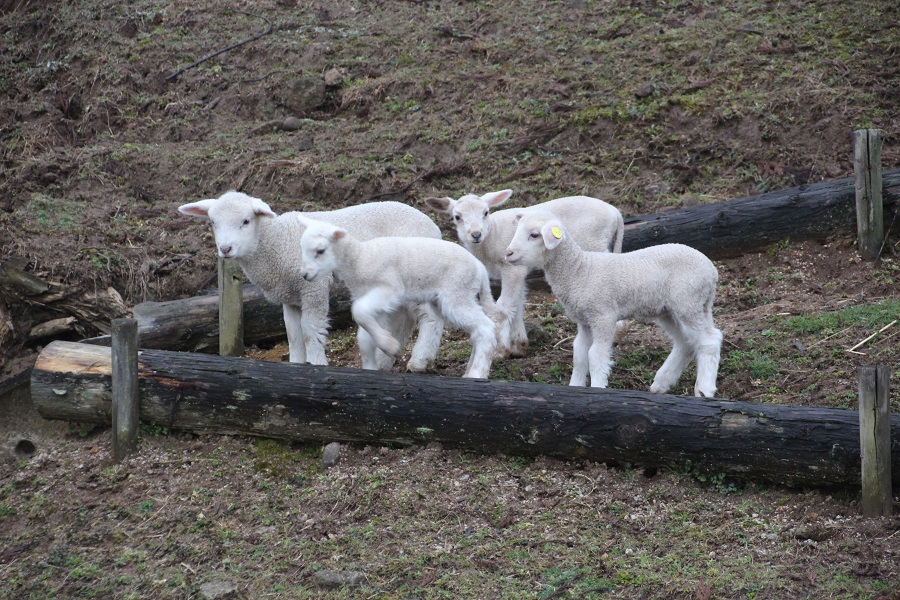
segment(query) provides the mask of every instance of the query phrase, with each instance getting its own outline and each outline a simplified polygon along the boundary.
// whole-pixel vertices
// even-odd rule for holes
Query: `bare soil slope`
[[[93,336],[137,302],[190,296],[214,283],[215,257],[206,225],[176,214],[178,204],[236,189],[264,198],[278,211],[333,208],[374,200],[399,200],[421,208],[426,197],[514,188],[513,205],[524,206],[562,195],[587,194],[607,199],[631,216],[852,175],[852,130],[871,126],[885,130],[884,168],[900,166],[900,36],[900,10],[896,2],[683,1],[463,2],[243,2],[228,11],[215,2],[0,2],[0,269],[24,273],[50,289],[0,288],[0,379],[29,367],[44,342]],[[161,436],[149,428],[140,455],[116,467],[109,460],[109,431],[55,433],[0,469],[0,597],[214,597],[204,583],[232,583],[236,597],[452,597],[456,598],[655,597],[900,597],[898,522],[858,520],[854,492],[781,490],[708,475],[690,463],[652,474],[630,468],[476,456],[442,450],[345,448],[341,466],[322,472],[318,449],[223,437]],[[863,263],[850,239],[780,243],[765,252],[721,262],[716,319],[725,336],[719,394],[741,400],[854,408],[858,364],[889,364],[900,382],[898,330],[899,225],[891,223],[881,262]],[[529,357],[495,362],[493,378],[567,383],[574,330],[549,293],[528,300],[534,343]],[[668,348],[664,335],[636,324],[617,348],[612,387],[646,389]],[[465,342],[450,336],[434,373],[459,376],[467,355]],[[358,365],[351,331],[336,331],[329,345],[336,364]],[[361,581],[324,593],[321,573],[361,572]],[[197,59],[262,33],[266,35],[178,73]],[[33,327],[62,318],[51,337],[34,334]],[[254,355],[280,360],[285,349],[254,349]],[[678,392],[693,389],[687,373]],[[452,240],[450,224],[434,215]]]

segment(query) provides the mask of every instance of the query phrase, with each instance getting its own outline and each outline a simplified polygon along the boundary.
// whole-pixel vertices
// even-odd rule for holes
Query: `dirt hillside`
[[[215,256],[208,226],[177,214],[177,205],[237,189],[264,199],[277,211],[329,209],[376,200],[399,200],[426,211],[423,198],[512,188],[512,207],[578,193],[604,198],[628,216],[713,202],[853,175],[851,131],[872,126],[884,130],[884,168],[900,167],[900,6],[893,0],[865,2],[582,0],[568,1],[244,1],[228,9],[215,2],[65,2],[0,0],[0,274],[15,273],[27,282],[0,287],[0,380],[30,367],[44,343],[97,335],[137,302],[188,297],[215,284]],[[233,597],[526,598],[644,597],[739,598],[900,598],[898,520],[862,521],[853,490],[788,490],[737,480],[685,463],[649,473],[634,467],[476,456],[433,448],[389,449],[345,447],[340,466],[322,471],[319,448],[147,429],[141,455],[116,467],[109,459],[109,430],[71,427],[0,465],[0,597],[217,597],[204,584],[230,583]],[[764,252],[720,262],[716,322],[725,334],[718,394],[740,400],[856,409],[856,366],[888,363],[900,382],[900,300],[900,224],[891,222],[880,262],[862,262],[852,239],[780,242]],[[568,383],[574,329],[550,294],[535,293],[528,300],[533,343],[529,357],[495,362],[492,378]],[[610,387],[646,389],[668,350],[667,339],[651,326],[635,325],[617,348]],[[467,350],[461,337],[450,335],[434,374],[461,375]],[[359,365],[351,331],[339,330],[330,337],[329,352],[334,364]],[[325,593],[320,573],[362,574]],[[280,361],[285,348],[254,348],[251,354]],[[194,66],[194,62],[250,38],[256,38]],[[687,373],[676,393],[690,393],[694,384]],[[452,226],[440,215],[432,215],[452,240]],[[900,412],[900,385],[894,385],[892,409]],[[52,321],[51,334],[33,330]]]

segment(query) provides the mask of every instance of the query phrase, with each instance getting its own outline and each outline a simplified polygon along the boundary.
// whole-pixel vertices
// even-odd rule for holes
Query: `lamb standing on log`
[[[506,209],[491,213],[490,209],[501,205],[513,194],[511,189],[481,195],[467,194],[456,200],[449,197],[425,199],[426,204],[435,210],[449,214],[456,225],[458,238],[467,249],[486,266],[490,277],[501,280],[501,293],[497,303],[511,316],[503,326],[508,332],[510,344],[500,349],[501,353],[510,356],[524,356],[528,343],[524,320],[524,308],[526,296],[526,278],[530,269],[525,266],[509,264],[506,260],[506,250],[516,230],[516,209]],[[584,196],[573,196],[551,200],[534,206],[552,213],[563,222],[576,240],[587,250],[621,252],[624,227],[623,218],[618,209],[600,199]]]
[[[577,244],[558,218],[544,211],[529,209],[518,212],[518,227],[505,255],[511,263],[542,269],[552,290],[578,328],[574,344],[573,370],[570,385],[584,386],[589,370],[592,387],[606,387],[612,363],[611,356],[617,320],[633,318],[658,323],[673,341],[672,351],[656,374],[649,391],[664,394],[676,384],[683,370],[692,359],[697,358],[697,375],[694,391],[695,396],[714,397],[723,334],[713,324],[712,311],[718,277],[717,269],[707,257],[695,249],[679,244],[665,244],[623,254],[583,251]]]
[[[376,346],[391,357],[400,351],[400,343],[380,324],[385,316],[405,306],[420,303],[430,305],[434,313],[447,322],[468,332],[473,347],[464,377],[488,378],[497,340],[497,326],[506,318],[493,301],[487,270],[480,262],[460,246],[447,241],[422,238],[383,237],[365,241],[357,240],[345,230],[332,224],[305,219],[306,228],[300,240],[303,261],[302,276],[312,282],[333,271],[347,286],[353,299],[351,313],[358,325],[369,333]]]
[[[326,365],[325,347],[328,325],[329,294],[332,278],[324,277],[314,282],[306,282],[301,275],[301,260],[299,240],[305,228],[300,215],[305,215],[333,223],[351,232],[360,239],[369,239],[385,235],[417,236],[440,239],[440,230],[429,217],[416,209],[398,202],[376,202],[325,212],[288,212],[278,216],[263,200],[235,191],[229,191],[217,199],[207,199],[180,206],[179,211],[186,215],[209,218],[212,225],[219,257],[236,260],[249,280],[260,287],[269,301],[282,305],[291,362],[308,362],[315,365]],[[440,322],[427,312],[427,306],[425,311],[400,310],[389,317],[387,325],[400,344],[405,344],[412,331],[414,319],[418,318],[420,326],[419,336],[407,367],[414,372],[424,370],[437,354],[442,333]],[[388,370],[394,364],[394,357],[379,353],[372,363],[363,364],[363,368]],[[360,345],[370,344],[365,331],[359,331]]]

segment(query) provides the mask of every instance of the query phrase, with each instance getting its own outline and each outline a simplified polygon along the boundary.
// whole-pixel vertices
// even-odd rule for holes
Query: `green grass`
[[[808,335],[832,333],[844,327],[858,326],[876,329],[883,327],[892,321],[900,318],[900,300],[886,300],[875,304],[854,306],[839,310],[811,315],[805,315],[782,318],[777,318],[776,323],[783,323],[785,329],[791,333]]]
[[[737,350],[727,353],[723,362],[723,371],[727,372],[744,371],[748,371],[754,380],[761,380],[768,379],[778,374],[778,366],[774,359],[761,351],[753,349],[748,351]]]
[[[79,203],[72,201],[55,198],[41,193],[35,193],[25,207],[25,212],[38,231],[46,232],[74,232],[80,225],[78,214],[83,210],[83,206]]]

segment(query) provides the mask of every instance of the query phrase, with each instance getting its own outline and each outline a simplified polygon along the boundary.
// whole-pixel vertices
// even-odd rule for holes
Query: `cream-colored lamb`
[[[331,277],[324,277],[311,284],[300,275],[301,263],[299,240],[305,228],[300,214],[337,224],[362,240],[382,236],[417,236],[440,239],[440,230],[429,217],[416,209],[398,202],[374,202],[327,212],[289,212],[278,215],[262,200],[240,192],[230,191],[216,199],[207,199],[180,206],[179,211],[187,215],[208,218],[212,224],[218,255],[238,262],[248,280],[259,286],[270,302],[282,304],[291,362],[307,362],[318,365],[328,364],[325,352]],[[411,307],[386,316],[385,324],[404,345],[411,334],[415,321],[419,319],[419,335],[407,368],[416,371],[424,370],[437,354],[442,333],[439,322],[424,308]],[[364,368],[390,369],[395,359],[373,351],[370,362],[363,364]],[[374,347],[366,331],[359,331],[359,346]]]
[[[546,211],[527,209],[518,213],[518,227],[506,253],[510,263],[544,269],[545,277],[570,318],[577,323],[578,330],[574,343],[573,369],[570,385],[584,386],[589,371],[592,387],[606,387],[612,363],[611,356],[617,320],[631,318],[658,323],[673,341],[672,351],[656,374],[650,392],[665,393],[676,384],[683,370],[692,359],[698,360],[694,395],[712,397],[715,393],[722,334],[713,324],[712,311],[718,277],[717,269],[707,257],[695,249],[679,244],[664,244],[622,254],[583,251],[560,220]]]
[[[513,194],[511,189],[481,195],[467,194],[456,200],[450,197],[429,198],[424,201],[432,208],[450,215],[457,229],[458,238],[465,247],[486,266],[491,277],[501,281],[501,293],[497,302],[511,317],[503,326],[508,329],[509,345],[498,352],[510,356],[524,356],[528,343],[524,320],[524,309],[527,290],[526,279],[530,269],[522,264],[513,265],[506,262],[506,250],[516,230],[516,209],[490,210],[503,204]],[[561,220],[581,246],[587,250],[621,252],[624,228],[623,217],[615,207],[601,200],[585,196],[573,196],[551,200],[534,206],[552,213]]]
[[[393,357],[400,351],[400,344],[381,324],[384,316],[406,306],[420,304],[429,305],[436,316],[468,333],[473,346],[464,377],[488,378],[497,339],[497,326],[505,317],[495,304],[491,294],[487,271],[481,263],[461,247],[449,242],[427,238],[384,237],[365,241],[357,240],[344,229],[329,223],[304,219],[306,228],[300,240],[303,260],[302,276],[311,283],[332,272],[346,284],[353,298],[351,313],[357,324],[369,333],[379,349]]]

